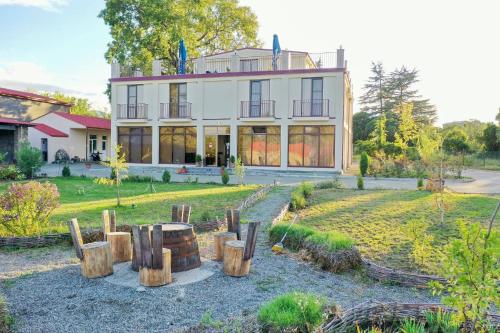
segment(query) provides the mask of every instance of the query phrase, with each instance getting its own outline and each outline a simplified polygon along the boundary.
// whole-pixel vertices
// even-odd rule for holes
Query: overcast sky
[[[500,0],[421,0],[417,1],[401,0],[239,0],[242,4],[250,6],[257,15],[260,23],[259,35],[266,47],[271,47],[273,33],[278,34],[282,48],[315,52],[335,51],[340,44],[344,47],[357,99],[369,73],[371,61],[381,61],[388,72],[400,65],[417,68],[420,72],[419,90],[438,107],[439,123],[473,118],[485,121],[493,121],[500,104]],[[100,107],[108,106],[103,94],[110,70],[103,57],[109,37],[107,29],[97,15],[104,3],[97,0],[0,0],[0,86],[19,88],[43,84],[65,88],[67,92],[87,97]]]

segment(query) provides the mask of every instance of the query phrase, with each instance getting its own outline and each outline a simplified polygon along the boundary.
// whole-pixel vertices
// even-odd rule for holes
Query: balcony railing
[[[293,105],[293,117],[329,117],[330,113],[329,112],[329,99],[315,99],[313,100],[294,100]]]
[[[241,101],[240,118],[275,118],[275,100],[263,100],[261,101]]]
[[[191,119],[191,102],[181,102],[179,103],[160,103],[160,119]]]
[[[118,104],[117,107],[117,118],[120,119],[148,119],[148,105],[144,103],[139,103],[135,104]]]

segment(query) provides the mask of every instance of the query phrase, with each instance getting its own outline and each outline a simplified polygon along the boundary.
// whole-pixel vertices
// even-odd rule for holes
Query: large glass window
[[[125,155],[127,162],[132,163],[152,163],[152,132],[151,127],[118,127],[118,144],[122,146],[122,151]]]
[[[195,163],[196,149],[196,127],[160,127],[160,163],[165,164],[191,164]]]
[[[289,126],[289,136],[288,159],[289,166],[320,167],[334,167],[334,126]]]
[[[242,160],[243,164],[257,166],[280,166],[280,126],[240,126],[238,129],[238,155]]]

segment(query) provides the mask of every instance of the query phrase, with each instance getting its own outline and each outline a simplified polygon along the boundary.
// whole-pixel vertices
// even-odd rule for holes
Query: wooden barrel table
[[[171,250],[171,258],[172,272],[180,272],[196,268],[201,266],[198,244],[192,225],[184,223],[167,223],[162,225],[163,235],[163,247]]]

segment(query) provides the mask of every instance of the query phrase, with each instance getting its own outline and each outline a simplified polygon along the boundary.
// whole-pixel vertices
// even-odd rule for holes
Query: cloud
[[[5,5],[14,5],[26,7],[34,7],[39,8],[43,10],[56,12],[60,11],[60,8],[67,5],[67,0],[0,0],[0,6]]]

